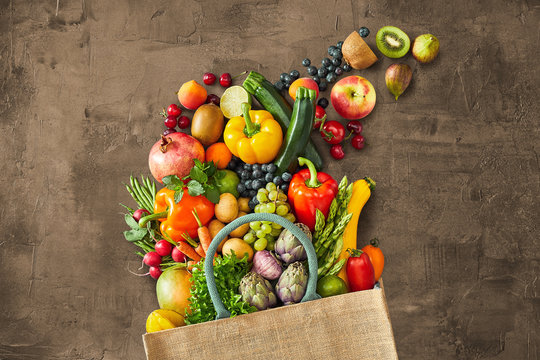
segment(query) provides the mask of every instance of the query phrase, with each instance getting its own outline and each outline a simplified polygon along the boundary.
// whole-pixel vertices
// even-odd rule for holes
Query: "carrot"
[[[207,252],[212,240],[209,229],[201,223],[196,210],[194,209],[192,212],[199,226],[198,230],[198,237],[201,245],[205,253]]]
[[[196,248],[195,246],[195,251],[202,257],[206,257],[206,254],[203,248],[202,244],[199,244]]]
[[[202,257],[187,243],[183,241],[179,241],[177,244],[177,248],[184,254],[188,257],[192,259],[197,262],[201,260]]]
[[[193,270],[194,266],[198,263],[196,261],[190,260],[187,263],[187,270]]]

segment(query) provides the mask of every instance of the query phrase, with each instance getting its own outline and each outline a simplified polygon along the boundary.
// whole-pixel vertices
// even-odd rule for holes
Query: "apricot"
[[[313,80],[309,78],[305,77],[304,78],[300,78],[296,80],[290,85],[289,90],[289,94],[293,100],[295,100],[297,88],[302,86],[303,87],[317,91],[316,92],[317,97],[318,99],[319,91],[319,87],[317,83]]]
[[[178,98],[181,105],[188,109],[192,110],[196,110],[200,106],[205,103],[207,96],[207,92],[205,88],[194,80],[183,83],[178,92]]]

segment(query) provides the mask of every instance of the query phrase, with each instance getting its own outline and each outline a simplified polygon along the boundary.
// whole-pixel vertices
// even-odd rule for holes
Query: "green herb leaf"
[[[216,167],[213,161],[209,161],[211,162],[207,163],[208,169],[207,167],[206,174],[207,174],[209,178],[213,176],[216,172]]]
[[[202,194],[206,191],[205,190],[202,184],[195,180],[190,180],[187,186],[188,188],[188,192],[190,196],[194,196],[194,197]]]
[[[175,203],[179,203],[181,200],[183,196],[184,192],[184,191],[182,188],[181,190],[177,190],[174,195],[174,199]]]
[[[197,181],[202,184],[206,183],[208,181],[208,177],[205,173],[204,171],[197,167],[193,167],[190,171],[189,177],[193,180]]]
[[[199,160],[195,158],[193,160],[196,167],[202,170],[204,170],[204,164]]]
[[[140,229],[138,224],[136,220],[135,220],[131,214],[125,214],[125,221],[129,227],[130,226],[133,229],[137,230]]]
[[[138,241],[144,238],[144,237],[147,233],[147,229],[132,229],[134,230],[124,231],[124,235],[127,241],[134,242],[134,241]]]
[[[205,194],[204,194],[207,199],[213,203],[216,204],[219,202],[220,198],[220,193],[217,188],[212,185],[206,185],[205,188]]]
[[[173,190],[177,190],[178,187],[183,187],[183,182],[178,176],[174,175],[169,175],[162,178],[163,183],[165,184],[168,189]]]

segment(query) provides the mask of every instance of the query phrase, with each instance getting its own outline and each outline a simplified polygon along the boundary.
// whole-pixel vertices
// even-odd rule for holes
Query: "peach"
[[[206,102],[207,96],[207,92],[205,88],[194,80],[183,83],[178,92],[178,98],[181,105],[188,109],[192,110],[196,110],[200,106]]]
[[[376,93],[372,84],[366,79],[360,76],[349,76],[342,79],[335,84],[331,91],[331,104],[339,115],[346,119],[360,119],[368,115],[373,109],[376,102]]]
[[[319,94],[319,89],[318,84],[313,80],[309,78],[305,77],[304,78],[300,78],[296,80],[290,85],[289,90],[289,94],[293,100],[295,100],[296,94],[297,89],[302,86],[303,87],[314,90],[316,91],[317,99]]]

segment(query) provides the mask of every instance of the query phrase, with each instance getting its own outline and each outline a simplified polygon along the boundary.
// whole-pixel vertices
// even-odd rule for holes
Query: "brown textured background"
[[[0,359],[144,359],[141,335],[147,314],[157,306],[153,279],[131,276],[141,262],[121,234],[125,228],[118,203],[133,204],[123,186],[130,174],[147,173],[147,152],[164,127],[156,113],[172,101],[181,82],[201,78],[205,71],[237,73],[255,68],[274,81],[283,70],[299,69],[304,56],[319,64],[327,48],[363,25],[373,31],[367,42],[373,46],[376,30],[385,24],[399,26],[413,38],[428,31],[440,37],[441,53],[434,63],[420,67],[410,55],[402,60],[414,67],[413,83],[396,104],[384,86],[384,70],[393,61],[384,57],[373,67],[360,73],[373,83],[378,93],[375,111],[364,120],[367,148],[357,153],[348,144],[346,160],[328,163],[327,170],[337,177],[347,174],[352,180],[369,174],[379,183],[361,218],[359,236],[361,244],[378,235],[387,259],[384,279],[398,351],[402,359],[538,359],[539,349],[539,128],[538,103],[539,65],[539,1],[341,1],[200,1],[59,0],[37,1],[0,0],[0,204]],[[329,148],[317,141],[327,160]],[[218,85],[211,92],[222,93]]]

